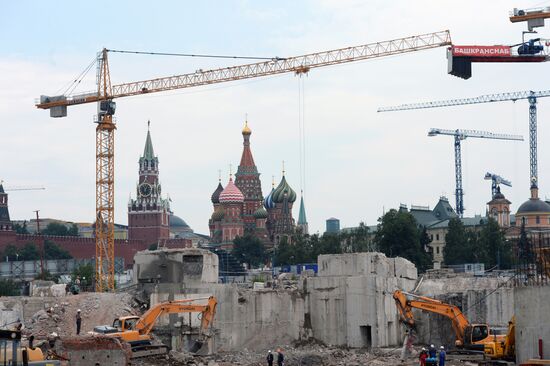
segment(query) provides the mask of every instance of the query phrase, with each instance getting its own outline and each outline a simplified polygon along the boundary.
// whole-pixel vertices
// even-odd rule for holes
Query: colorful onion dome
[[[253,213],[254,218],[259,219],[266,219],[268,216],[268,214],[266,210],[263,206],[261,206]]]
[[[215,210],[212,215],[211,218],[213,221],[221,221],[224,217],[224,210],[221,208],[219,208]]]
[[[273,187],[271,191],[264,200],[264,207],[267,209],[273,209],[275,206],[275,204],[272,199],[272,196],[275,189]]]
[[[245,121],[245,126],[243,127],[242,134],[245,135],[251,135],[251,130],[248,126],[247,121]]]
[[[286,194],[288,202],[292,203],[296,200],[297,196],[295,191],[289,186],[284,175],[283,175],[282,179],[278,186],[272,194],[272,198],[273,202],[278,203],[282,203],[285,196]]]
[[[220,181],[216,189],[213,193],[211,197],[211,199],[212,203],[216,204],[219,203],[219,198],[221,193],[224,189]]]
[[[240,203],[244,202],[244,195],[234,183],[231,177],[229,181],[225,188],[221,193],[219,197],[219,202],[222,203]]]

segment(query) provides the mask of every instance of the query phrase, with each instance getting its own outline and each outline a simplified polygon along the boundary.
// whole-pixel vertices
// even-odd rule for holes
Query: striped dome
[[[261,206],[253,213],[254,218],[259,219],[264,219],[268,217],[268,214],[265,208]]]
[[[230,178],[229,182],[225,188],[221,193],[219,197],[219,202],[222,203],[240,203],[244,202],[244,195],[239,189],[233,182],[232,178]]]
[[[282,203],[286,194],[288,201],[288,202],[292,203],[296,200],[297,196],[295,192],[289,185],[286,180],[285,176],[283,175],[282,179],[278,186],[272,194],[272,198],[273,202],[278,203]]]
[[[275,204],[272,199],[272,196],[275,189],[273,187],[271,191],[268,195],[264,200],[264,207],[267,209],[271,209],[275,207]]]

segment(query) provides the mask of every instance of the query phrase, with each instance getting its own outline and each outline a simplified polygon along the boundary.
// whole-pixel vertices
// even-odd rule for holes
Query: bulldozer
[[[136,358],[164,354],[168,352],[168,346],[154,340],[151,333],[158,319],[163,315],[195,312],[201,314],[200,317],[201,322],[199,336],[192,346],[190,352],[195,353],[199,351],[210,336],[211,329],[216,310],[217,302],[216,297],[210,296],[206,305],[201,305],[194,303],[198,300],[203,300],[207,298],[169,301],[160,303],[152,307],[141,316],[131,316],[121,317],[114,319],[112,326],[96,326],[91,334],[96,335],[100,334],[110,337],[115,337],[129,344],[132,350],[132,358]]]

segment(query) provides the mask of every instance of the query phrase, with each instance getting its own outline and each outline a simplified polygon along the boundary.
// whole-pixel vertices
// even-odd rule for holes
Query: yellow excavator
[[[498,341],[495,339],[491,342],[484,343],[484,356],[489,359],[483,361],[478,364],[479,366],[508,365],[508,361],[513,362],[509,364],[515,364],[515,316],[513,316],[509,322],[507,334],[504,339]]]
[[[26,346],[21,345],[21,330],[0,330],[0,365],[12,365],[35,366],[59,366],[61,361],[55,360],[46,360],[44,355],[41,349],[37,347],[32,347],[32,345]]]
[[[412,310],[414,308],[442,315],[450,319],[456,336],[455,347],[469,350],[484,351],[485,344],[492,342],[500,342],[504,341],[505,335],[496,335],[487,324],[471,324],[457,306],[441,302],[441,301],[427,297],[409,293],[398,290],[394,292],[393,296],[402,321],[409,329],[414,329],[416,325]]]
[[[200,318],[201,324],[199,332],[199,336],[189,351],[195,353],[200,350],[207,338],[211,336],[210,332],[216,311],[217,301],[215,297],[210,296],[206,305],[199,305],[195,301],[207,299],[204,298],[163,302],[153,306],[140,317],[136,316],[129,316],[116,318],[113,322],[113,326],[96,326],[91,334],[101,334],[111,337],[116,337],[131,345],[133,358],[162,354],[167,352],[167,346],[154,343],[151,332],[158,319],[163,315],[196,312],[201,314]]]

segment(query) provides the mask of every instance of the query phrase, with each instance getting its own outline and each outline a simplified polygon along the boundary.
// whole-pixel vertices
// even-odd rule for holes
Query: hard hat
[[[432,344],[429,346],[432,348],[435,346]]]
[[[269,350],[268,353],[271,353],[273,351]]]
[[[426,348],[422,347],[422,351],[426,351]]]
[[[444,346],[440,346],[440,349],[444,349]]]
[[[57,337],[59,335],[55,332],[53,332],[49,335],[53,337]]]
[[[81,309],[78,309],[77,312],[81,312]]]

